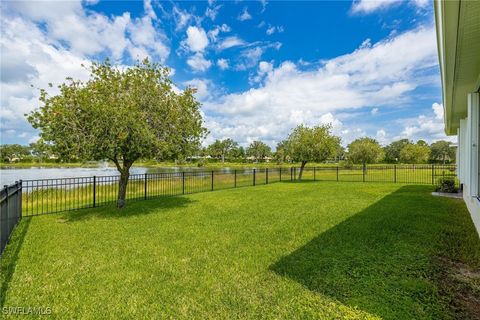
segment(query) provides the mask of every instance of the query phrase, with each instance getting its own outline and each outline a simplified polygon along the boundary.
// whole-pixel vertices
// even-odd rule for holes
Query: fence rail
[[[0,190],[0,255],[2,254],[5,247],[9,240],[10,236],[18,222],[21,218],[22,212],[22,182],[17,182],[9,186],[5,184],[4,188]]]

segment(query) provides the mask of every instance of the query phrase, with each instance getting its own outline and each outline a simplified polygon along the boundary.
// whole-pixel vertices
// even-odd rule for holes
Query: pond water
[[[105,167],[91,168],[48,168],[36,167],[26,168],[4,169],[0,169],[0,186],[12,184],[16,181],[21,180],[50,179],[76,177],[106,176],[117,175],[119,174],[115,167],[109,166],[103,166]],[[201,170],[212,170],[208,168],[188,167],[176,166],[178,167],[158,167],[154,168],[140,167],[133,167],[129,170],[131,174],[157,173],[160,172],[175,172]],[[220,168],[222,169],[215,168],[216,171],[230,172],[234,168]]]

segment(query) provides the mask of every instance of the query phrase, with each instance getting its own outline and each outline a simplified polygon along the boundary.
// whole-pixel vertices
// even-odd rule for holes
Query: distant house
[[[463,187],[463,197],[477,229],[480,234],[480,174],[479,170],[480,154],[479,150],[480,114],[479,108],[480,102],[479,92],[480,88],[480,1],[443,1],[435,0],[434,4],[439,58],[441,72],[445,127],[445,132],[449,135],[454,135],[458,136],[457,161],[458,166],[457,173],[458,177]]]
[[[259,161],[269,162],[274,159],[272,157],[266,156],[262,158],[258,158],[258,159],[254,156],[248,156],[247,155],[246,160],[253,161],[257,161],[261,160]]]

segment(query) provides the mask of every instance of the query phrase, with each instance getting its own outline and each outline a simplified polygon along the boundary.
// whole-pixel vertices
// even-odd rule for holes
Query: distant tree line
[[[168,158],[156,157],[152,159],[161,160],[175,159],[181,161],[196,159],[207,159],[224,162],[275,162],[279,164],[284,163],[301,162],[302,155],[309,152],[319,152],[319,156],[309,156],[313,161],[338,163],[340,161],[355,164],[388,163],[392,164],[399,163],[409,164],[438,163],[446,164],[455,162],[455,148],[451,142],[440,140],[430,144],[422,140],[415,142],[405,139],[397,140],[383,147],[374,139],[367,137],[356,139],[345,148],[341,146],[338,139],[328,145],[329,152],[315,150],[315,144],[327,148],[327,144],[317,142],[313,136],[310,140],[306,137],[307,127],[301,126],[294,130],[289,138],[278,143],[274,152],[266,143],[259,141],[254,141],[245,148],[239,145],[239,143],[229,138],[215,141],[206,147],[192,146],[190,150],[176,153],[181,157]],[[16,144],[8,144],[0,145],[0,161],[4,163],[21,162],[74,162],[80,160],[75,157],[65,157],[55,153],[53,147],[40,140],[27,146]]]
[[[0,161],[4,163],[23,162],[56,162],[61,160],[55,154],[51,146],[46,144],[41,141],[37,141],[39,142],[31,143],[27,146],[18,144],[6,144],[0,145]],[[75,159],[67,159],[71,161],[75,161]]]
[[[372,138],[364,137],[356,139],[345,148],[340,143],[340,138],[333,136],[329,131],[327,126],[320,126],[309,128],[302,125],[293,130],[288,138],[278,143],[274,152],[267,144],[261,141],[254,141],[245,149],[232,139],[217,140],[200,151],[199,156],[218,160],[223,162],[228,161],[232,162],[245,161],[274,161],[278,163],[301,162],[306,158],[316,162],[335,162],[344,161],[354,164],[389,163],[419,164],[426,163],[455,163],[455,148],[451,142],[440,140],[430,144],[421,139],[416,142],[406,139],[397,140],[385,146],[381,146],[379,142]]]

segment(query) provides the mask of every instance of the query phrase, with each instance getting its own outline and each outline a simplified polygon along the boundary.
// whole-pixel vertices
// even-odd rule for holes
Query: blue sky
[[[129,1],[1,2],[1,143],[28,143],[36,140],[38,135],[24,119],[24,114],[39,106],[37,88],[46,88],[49,82],[59,84],[67,76],[86,80],[88,74],[81,64],[108,58],[120,65],[127,65],[146,56],[171,68],[172,78],[179,90],[191,85],[198,89],[197,97],[201,101],[206,127],[211,131],[205,143],[228,137],[247,145],[254,140],[262,140],[273,146],[286,137],[291,129],[301,123],[312,125],[330,123],[345,145],[357,137],[369,135],[384,144],[400,138],[435,140],[446,138],[443,132],[443,116],[432,3],[425,0],[399,1],[308,1],[304,2],[276,1],[244,1],[175,2],[153,1]]]

